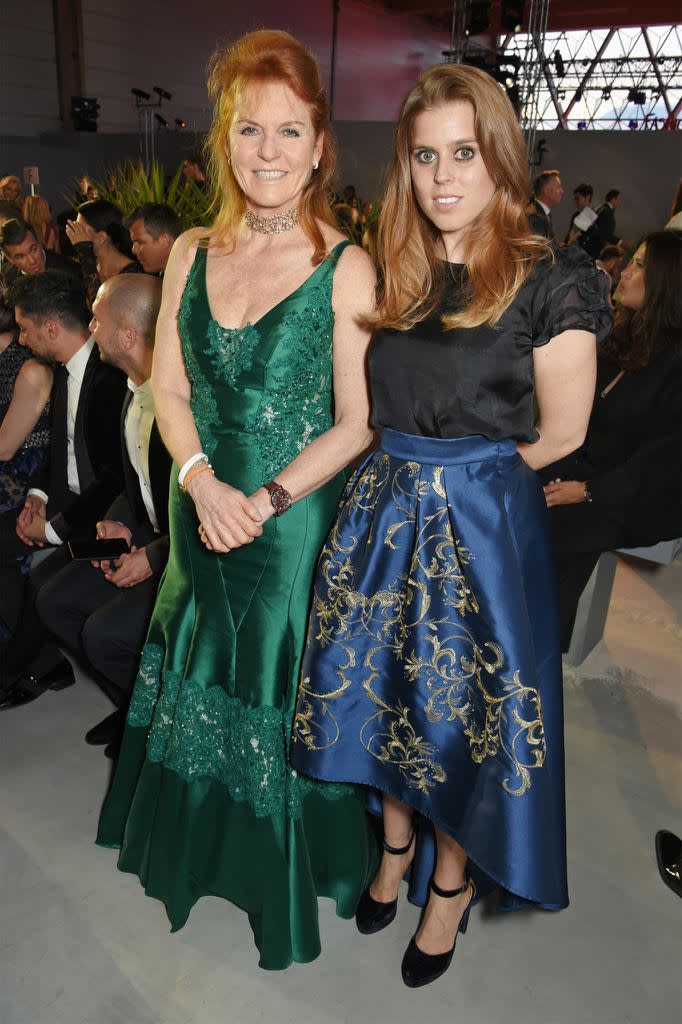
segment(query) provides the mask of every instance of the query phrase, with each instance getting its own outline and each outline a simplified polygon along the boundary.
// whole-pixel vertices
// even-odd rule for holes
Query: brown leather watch
[[[290,493],[280,484],[278,484],[275,480],[264,485],[270,495],[271,502],[276,516],[280,516],[285,512],[291,508],[292,500]]]

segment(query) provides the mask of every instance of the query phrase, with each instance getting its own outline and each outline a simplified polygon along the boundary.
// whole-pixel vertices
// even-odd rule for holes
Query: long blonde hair
[[[210,61],[208,84],[209,95],[215,102],[212,124],[205,146],[209,176],[215,188],[214,207],[217,211],[211,230],[211,241],[233,246],[246,209],[245,198],[232,170],[230,159],[230,131],[243,89],[249,84],[276,81],[288,86],[309,107],[315,138],[323,132],[323,145],[318,167],[313,173],[303,192],[298,209],[299,223],[314,247],[312,264],[319,264],[326,255],[326,244],[318,222],[336,226],[327,197],[335,169],[336,149],[329,122],[329,109],[315,58],[301,43],[288,33],[274,30],[261,30],[246,34],[228,48],[216,51]]]
[[[439,232],[419,208],[413,193],[410,160],[414,121],[422,111],[456,101],[467,101],[473,106],[475,133],[486,168],[496,188],[492,199],[471,225],[466,306],[460,312],[442,317],[446,328],[495,325],[520,289],[535,263],[552,252],[549,241],[530,232],[526,210],[529,188],[524,141],[512,105],[496,81],[486,73],[470,66],[452,64],[435,66],[423,73],[403,103],[395,133],[395,150],[379,225],[378,249],[381,274],[376,324],[404,331],[434,312],[442,298],[445,282],[445,268],[438,255]]]
[[[36,194],[25,197],[22,213],[24,221],[30,225],[37,239],[44,245],[47,243],[47,232],[46,230],[52,219],[49,204],[45,198]]]

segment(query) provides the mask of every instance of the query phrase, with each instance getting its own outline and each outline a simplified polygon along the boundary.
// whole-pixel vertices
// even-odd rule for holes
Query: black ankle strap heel
[[[404,983],[409,987],[419,987],[428,984],[444,974],[450,965],[454,954],[458,933],[466,933],[471,907],[476,894],[476,888],[474,883],[467,875],[462,886],[452,890],[443,889],[431,879],[430,888],[440,898],[453,898],[463,894],[470,888],[471,895],[460,921],[451,950],[441,954],[426,954],[418,947],[415,936],[412,938],[405,953],[402,964],[402,975]]]
[[[410,834],[407,844],[399,848],[390,846],[385,839],[382,841],[383,849],[390,854],[395,855],[403,855],[409,852],[415,837],[415,830],[413,829]]]
[[[397,897],[389,902],[381,902],[372,898],[369,886],[361,896],[356,913],[356,925],[361,934],[373,934],[387,927],[394,919],[396,915],[398,901]],[[393,847],[383,839],[383,847],[386,852],[395,856],[405,855],[409,852],[415,840],[416,831],[413,827],[408,843],[402,847]]]
[[[445,890],[438,886],[433,879],[430,882],[430,888],[437,896],[444,898],[453,898],[465,892],[469,886],[470,882],[468,876],[463,884],[463,885],[453,890]]]

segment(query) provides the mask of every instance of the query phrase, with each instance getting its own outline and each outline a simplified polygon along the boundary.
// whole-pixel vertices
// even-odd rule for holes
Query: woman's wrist
[[[250,499],[256,507],[263,521],[267,520],[274,515],[274,510],[269,492],[265,486],[260,486],[250,497]]]
[[[190,496],[193,500],[198,492],[207,485],[209,481],[215,479],[215,475],[212,467],[208,464],[202,463],[188,472],[184,482],[186,483],[179,488]]]

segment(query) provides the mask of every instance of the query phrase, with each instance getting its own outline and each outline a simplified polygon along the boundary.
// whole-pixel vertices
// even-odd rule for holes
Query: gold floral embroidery
[[[377,453],[364,472],[350,483],[345,496],[348,516],[356,509],[373,513],[385,488],[390,485],[391,500],[398,513],[379,540],[388,549],[396,551],[402,543],[411,546],[410,566],[385,589],[367,595],[356,590],[353,554],[359,543],[355,536],[343,544],[336,526],[321,554],[308,639],[324,648],[332,644],[339,650],[335,686],[321,690],[306,675],[301,682],[293,740],[303,743],[310,751],[327,749],[340,740],[336,703],[353,685],[361,685],[376,710],[362,725],[359,738],[365,750],[380,761],[394,765],[409,786],[426,793],[447,778],[437,747],[420,735],[413,722],[421,713],[430,725],[458,724],[467,740],[472,761],[479,765],[489,758],[501,758],[511,769],[501,784],[508,794],[521,797],[532,785],[531,771],[545,764],[546,748],[539,691],[524,684],[517,669],[510,675],[502,673],[506,660],[502,647],[492,638],[480,645],[465,622],[479,613],[479,605],[466,571],[475,556],[453,536],[441,466],[421,466],[415,462],[404,462],[391,474],[391,459],[386,453]],[[401,664],[404,677],[427,698],[418,712],[400,702],[392,703],[375,658],[388,652]],[[425,502],[418,522],[419,503],[432,491],[441,501]],[[367,544],[376,542],[374,516]],[[442,613],[433,612],[435,595]]]

